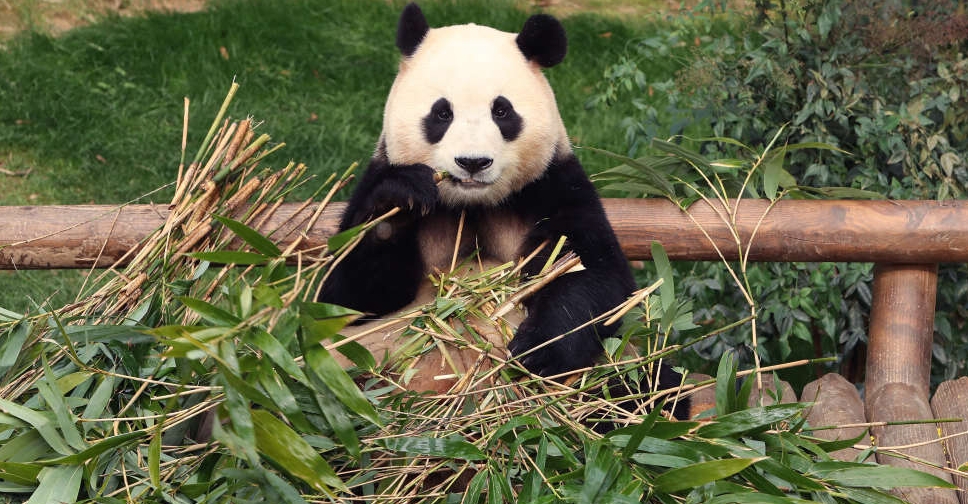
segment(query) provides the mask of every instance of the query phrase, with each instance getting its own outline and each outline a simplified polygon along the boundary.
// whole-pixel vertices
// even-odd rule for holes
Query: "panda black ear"
[[[404,9],[399,19],[396,40],[396,45],[404,56],[412,56],[430,28],[420,8],[414,3],[409,3]]]
[[[516,42],[519,48],[528,60],[534,61],[543,67],[551,67],[561,62],[565,57],[567,50],[567,38],[564,28],[556,18],[545,14],[537,14],[530,17],[525,23],[521,31],[516,38]]]

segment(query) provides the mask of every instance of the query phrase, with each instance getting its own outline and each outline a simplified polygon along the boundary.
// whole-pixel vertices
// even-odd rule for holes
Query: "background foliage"
[[[821,142],[841,149],[805,149],[789,153],[785,162],[790,173],[802,185],[854,187],[901,199],[940,199],[964,197],[967,182],[968,120],[968,60],[963,53],[968,39],[968,20],[961,2],[937,2],[808,0],[800,2],[758,2],[752,15],[714,16],[715,4],[704,2],[689,17],[671,18],[669,32],[638,39],[608,70],[589,106],[609,105],[626,111],[625,134],[630,155],[647,152],[653,139],[673,135],[729,137],[754,147],[764,147],[784,125],[783,143]],[[870,300],[871,264],[784,264],[752,266],[749,275],[762,305],[762,357],[767,363],[818,354],[841,355],[840,369],[859,382],[857,359],[863,357]],[[935,382],[963,374],[968,350],[965,330],[968,271],[964,265],[941,265],[933,375]],[[682,265],[682,283],[695,298],[698,320],[735,319],[745,308],[733,289],[724,286],[722,264]],[[717,357],[724,349],[748,345],[748,335],[736,332],[696,350],[703,360]],[[710,158],[748,155],[728,142],[700,142],[699,151]],[[672,78],[651,74],[646,66],[653,60],[673,58],[683,65]],[[716,30],[723,23],[750,23],[746,29]],[[786,375],[796,383],[804,379],[803,373]]]

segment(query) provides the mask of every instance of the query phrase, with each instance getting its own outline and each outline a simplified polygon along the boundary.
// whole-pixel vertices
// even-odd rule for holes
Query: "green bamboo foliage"
[[[324,249],[279,249],[276,232],[261,228],[267,215],[297,186],[312,183],[302,165],[291,163],[280,169],[265,168],[265,157],[280,146],[254,131],[253,121],[227,119],[234,86],[204,142],[179,173],[169,220],[133,252],[129,266],[104,271],[77,303],[37,313],[0,313],[0,494],[13,502],[292,502],[804,502],[900,503],[882,489],[902,485],[945,486],[940,480],[920,473],[859,463],[832,462],[827,453],[846,444],[823,442],[806,435],[799,403],[747,409],[733,360],[721,362],[717,419],[685,422],[666,421],[659,406],[708,383],[686,383],[678,390],[657,393],[637,387],[652,364],[678,349],[663,343],[675,326],[686,324],[667,261],[659,265],[663,278],[605,317],[622,324],[621,337],[606,341],[607,363],[569,379],[556,382],[531,375],[474,333],[472,320],[492,318],[544,280],[573,266],[568,256],[548,265],[545,277],[519,283],[516,264],[502,265],[468,278],[436,273],[437,300],[409,315],[399,358],[382,367],[361,345],[341,340],[339,333],[358,313],[314,302],[314,293],[329,265],[357,241],[365,227],[333,237]],[[445,354],[462,349],[479,352],[481,365],[457,377],[459,385],[442,394],[413,393],[404,386],[413,373],[412,359],[434,349]],[[352,170],[319,185],[318,199],[303,202],[314,216],[352,176]],[[634,413],[616,406],[631,401],[654,406]],[[357,365],[346,371],[332,354],[339,351]]]

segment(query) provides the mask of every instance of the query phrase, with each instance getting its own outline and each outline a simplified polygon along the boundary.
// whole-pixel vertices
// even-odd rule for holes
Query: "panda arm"
[[[562,235],[567,237],[566,248],[579,256],[585,269],[559,277],[525,301],[529,316],[521,325],[510,346],[513,355],[519,355],[553,338],[570,331],[622,303],[634,289],[635,285],[628,263],[611,228],[595,189],[574,156],[552,163],[543,177],[522,191],[514,203],[520,212],[537,216],[536,223],[526,241],[525,250],[531,250],[544,241],[554,242]],[[524,356],[520,361],[529,369],[541,375],[552,375],[591,365],[603,350],[599,339],[613,335],[615,328],[598,323],[573,332],[555,343]],[[540,254],[524,271],[534,275],[545,262]]]
[[[438,192],[433,181],[433,170],[425,165],[393,165],[376,158],[371,162],[352,195],[340,223],[339,230],[343,231],[380,216],[396,207],[401,208],[399,212],[368,232],[357,246],[344,256],[331,272],[320,292],[319,301],[344,306],[367,313],[382,315],[401,308],[414,299],[418,287],[424,275],[424,266],[418,239],[419,219],[434,210]]]

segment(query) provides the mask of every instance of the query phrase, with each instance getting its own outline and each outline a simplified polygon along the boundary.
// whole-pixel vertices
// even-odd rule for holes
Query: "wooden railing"
[[[867,398],[871,398],[882,385],[893,382],[907,383],[928,397],[938,262],[968,262],[968,201],[823,201],[781,200],[773,206],[762,200],[707,204],[699,201],[686,213],[666,200],[605,200],[606,210],[629,259],[649,259],[652,241],[661,242],[671,260],[734,260],[747,253],[749,261],[835,261],[876,263],[866,373]],[[148,234],[160,228],[169,214],[166,205],[134,205],[124,206],[84,205],[78,206],[0,207],[0,269],[45,269],[106,267],[123,261]],[[335,230],[343,205],[334,203],[325,209],[317,225],[307,231],[304,224],[315,209],[286,204],[277,209],[261,230],[286,245],[302,233],[301,248],[321,247]]]

